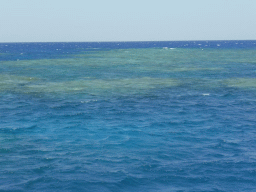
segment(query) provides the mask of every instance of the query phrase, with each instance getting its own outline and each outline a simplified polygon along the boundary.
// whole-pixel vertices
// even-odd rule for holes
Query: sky
[[[152,0],[67,0],[1,0],[0,5],[0,42],[93,42],[104,41],[165,41],[188,40],[256,40],[256,0]]]

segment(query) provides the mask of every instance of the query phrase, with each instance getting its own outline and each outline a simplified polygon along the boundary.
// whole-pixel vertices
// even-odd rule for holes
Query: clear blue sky
[[[256,0],[153,0],[83,0],[0,0],[0,42],[55,42],[78,41],[146,41],[199,40],[247,40],[251,39],[256,40]]]

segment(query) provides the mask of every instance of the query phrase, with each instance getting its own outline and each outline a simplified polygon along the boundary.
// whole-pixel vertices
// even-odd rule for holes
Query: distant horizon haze
[[[125,1],[110,0],[108,1],[97,0],[90,2],[79,0],[67,1],[53,0],[36,1],[24,0],[1,0],[0,15],[0,43],[21,42],[116,42],[139,41],[196,41],[229,40],[256,40],[256,26],[254,25],[256,16],[256,1],[250,0],[217,0],[213,1],[197,0],[191,1],[187,0],[173,1],[162,0],[156,1],[135,0]]]

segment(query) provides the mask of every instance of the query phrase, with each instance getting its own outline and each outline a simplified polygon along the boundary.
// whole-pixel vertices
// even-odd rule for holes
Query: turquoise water
[[[256,190],[256,85],[256,41],[209,41],[205,42],[134,42],[92,43],[34,43],[0,44],[0,191],[252,191]]]

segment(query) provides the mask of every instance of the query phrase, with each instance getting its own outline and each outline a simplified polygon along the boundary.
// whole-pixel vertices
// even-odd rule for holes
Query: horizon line
[[[133,40],[127,41],[40,41],[27,41],[9,42],[0,42],[0,44],[9,43],[111,43],[128,42],[174,42],[178,41],[180,42],[182,41],[186,42],[199,41],[256,41],[256,39],[250,39],[244,40],[240,39],[238,40],[153,40],[145,41],[147,40],[137,41]]]

